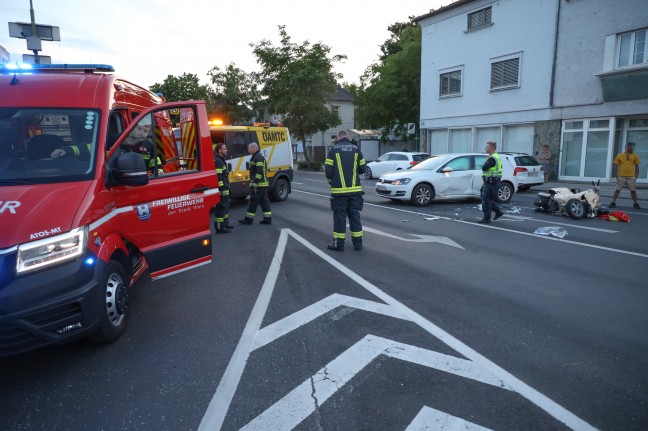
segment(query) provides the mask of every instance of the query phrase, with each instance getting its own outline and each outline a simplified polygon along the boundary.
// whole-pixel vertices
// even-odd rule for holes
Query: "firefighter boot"
[[[359,239],[354,239],[353,242],[354,249],[358,251],[362,250],[363,246],[362,244],[362,240],[361,238]]]
[[[239,220],[239,223],[245,225],[252,225],[253,223],[253,219],[246,216],[244,219]]]
[[[230,231],[225,228],[225,226],[224,222],[216,222],[216,233],[230,233]]]
[[[327,244],[327,249],[337,251],[344,251],[344,240],[342,239],[334,239],[332,243],[328,245]]]
[[[264,219],[260,221],[261,224],[265,224],[270,225],[272,222],[272,218],[268,217],[264,217]]]

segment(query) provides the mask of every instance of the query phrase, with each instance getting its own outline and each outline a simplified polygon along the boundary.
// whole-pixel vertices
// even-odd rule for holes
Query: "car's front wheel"
[[[370,167],[366,167],[366,169],[364,175],[366,179],[372,179],[372,172]]]
[[[497,198],[498,202],[503,203],[509,203],[512,198],[514,193],[514,189],[511,183],[507,182],[501,182],[499,187],[497,191]]]
[[[97,330],[88,337],[93,341],[98,342],[111,342],[117,340],[125,331],[129,320],[128,305],[128,284],[129,280],[121,264],[114,260],[110,260],[107,266],[102,283],[104,288],[103,303],[104,310]]]
[[[411,199],[412,204],[416,206],[425,206],[429,205],[434,198],[434,190],[430,185],[426,184],[419,184],[415,186],[412,192]]]

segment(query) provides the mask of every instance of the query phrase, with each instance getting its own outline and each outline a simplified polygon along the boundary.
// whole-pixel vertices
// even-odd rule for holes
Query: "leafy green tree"
[[[209,101],[213,97],[208,86],[200,84],[198,76],[194,74],[185,73],[181,76],[168,75],[162,84],[156,83],[148,88],[155,93],[162,93],[166,100],[170,102],[188,100],[192,99]]]
[[[407,129],[408,123],[414,123],[418,132],[420,93],[421,33],[420,27],[411,23],[397,23],[390,26],[391,37],[381,47],[381,61],[368,67],[362,76],[360,85],[349,89],[355,97],[356,113],[356,120],[358,127],[371,129],[383,128],[383,138],[390,133],[398,135],[406,141],[409,137]]]
[[[225,124],[243,123],[251,120],[256,115],[253,108],[259,97],[256,82],[256,76],[252,73],[248,74],[234,64],[235,63],[231,63],[222,69],[216,66],[211,69],[208,74],[211,78],[211,82],[215,87],[215,109],[217,114],[222,117]]]
[[[333,71],[333,63],[344,60],[347,56],[330,54],[331,48],[321,43],[310,44],[307,40],[300,45],[292,42],[283,25],[278,27],[281,40],[277,47],[267,40],[250,44],[261,68],[258,77],[262,85],[261,94],[267,98],[269,113],[281,115],[283,123],[290,128],[292,134],[304,143],[306,136],[337,126],[342,122],[337,113],[327,105],[327,101],[331,100],[336,90],[336,81],[342,77]],[[310,164],[310,158],[306,150],[305,157]]]

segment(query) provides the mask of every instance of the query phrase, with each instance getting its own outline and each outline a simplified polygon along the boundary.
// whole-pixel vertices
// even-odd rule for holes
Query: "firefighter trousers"
[[[257,187],[256,191],[251,191],[250,197],[246,214],[246,218],[253,219],[255,216],[257,208],[260,205],[263,212],[264,220],[269,220],[272,216],[268,194],[267,187]]]
[[[351,238],[355,246],[362,243],[362,236],[363,236],[360,212],[363,207],[363,201],[362,194],[354,194],[356,195],[336,196],[331,197],[331,208],[333,212],[333,219],[334,225],[333,234],[333,238],[337,241],[344,243],[346,235],[346,222],[348,217],[351,234]]]
[[[220,202],[216,205],[214,214],[215,220],[217,224],[217,228],[224,225],[225,226],[229,224],[228,219],[229,221],[229,211],[230,207],[229,196],[228,194],[220,193]]]

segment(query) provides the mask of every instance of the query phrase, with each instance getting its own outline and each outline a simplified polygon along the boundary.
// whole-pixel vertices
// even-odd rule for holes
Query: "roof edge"
[[[429,13],[416,17],[411,21],[417,23],[428,18],[439,15],[453,9],[478,1],[479,0],[457,0],[452,3],[435,10],[431,10]]]

